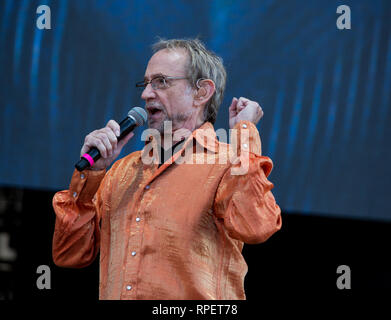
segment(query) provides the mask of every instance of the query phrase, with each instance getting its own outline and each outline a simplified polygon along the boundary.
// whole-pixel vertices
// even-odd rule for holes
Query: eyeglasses
[[[136,83],[136,87],[139,88],[146,88],[146,86],[150,83],[152,87],[152,89],[156,90],[159,89],[165,89],[169,87],[167,80],[171,80],[188,79],[188,77],[180,76],[182,77],[165,76],[161,75],[163,76],[157,76],[152,79],[148,81],[141,81]]]

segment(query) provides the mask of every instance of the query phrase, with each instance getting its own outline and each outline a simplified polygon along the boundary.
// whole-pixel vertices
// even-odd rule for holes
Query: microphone
[[[119,123],[120,127],[120,136],[116,138],[119,141],[132,131],[138,126],[144,125],[147,120],[147,115],[146,111],[142,108],[138,107],[133,107],[128,113],[127,117]],[[89,150],[89,152],[84,154],[81,158],[75,165],[75,167],[78,171],[82,171],[91,166],[101,157],[99,150],[95,147]]]

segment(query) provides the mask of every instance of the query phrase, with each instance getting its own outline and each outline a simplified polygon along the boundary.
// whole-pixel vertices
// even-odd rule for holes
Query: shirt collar
[[[217,154],[218,150],[219,143],[216,136],[216,133],[213,126],[210,122],[205,122],[201,127],[193,131],[192,135],[198,143],[206,149]]]
[[[213,126],[210,122],[206,122],[201,125],[198,129],[194,130],[190,136],[186,140],[182,147],[183,149],[190,142],[188,141],[194,139],[202,146],[209,151],[216,153],[218,152],[219,143],[216,136],[216,133]],[[141,153],[144,154],[146,147],[149,143],[153,143],[153,148],[158,147],[160,151],[160,149],[157,144],[156,138],[154,136],[150,136],[145,142],[145,145]]]

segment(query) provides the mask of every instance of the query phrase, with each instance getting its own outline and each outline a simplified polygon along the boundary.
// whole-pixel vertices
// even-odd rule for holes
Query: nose
[[[155,92],[152,88],[152,85],[149,83],[144,89],[142,93],[141,98],[144,100],[146,100],[157,97]]]

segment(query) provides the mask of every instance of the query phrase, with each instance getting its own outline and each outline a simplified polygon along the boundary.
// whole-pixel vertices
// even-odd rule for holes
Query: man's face
[[[172,129],[176,130],[184,127],[192,130],[191,126],[194,118],[193,97],[193,91],[187,79],[179,79],[175,80],[167,80],[168,88],[154,90],[149,83],[140,96],[146,103],[146,109],[148,113],[148,127],[156,129],[163,134],[163,129],[164,121],[172,121]],[[169,50],[165,49],[157,52],[150,59],[145,73],[144,80],[150,80],[160,75],[177,77],[186,76],[185,66],[188,58],[187,53],[183,50]]]

